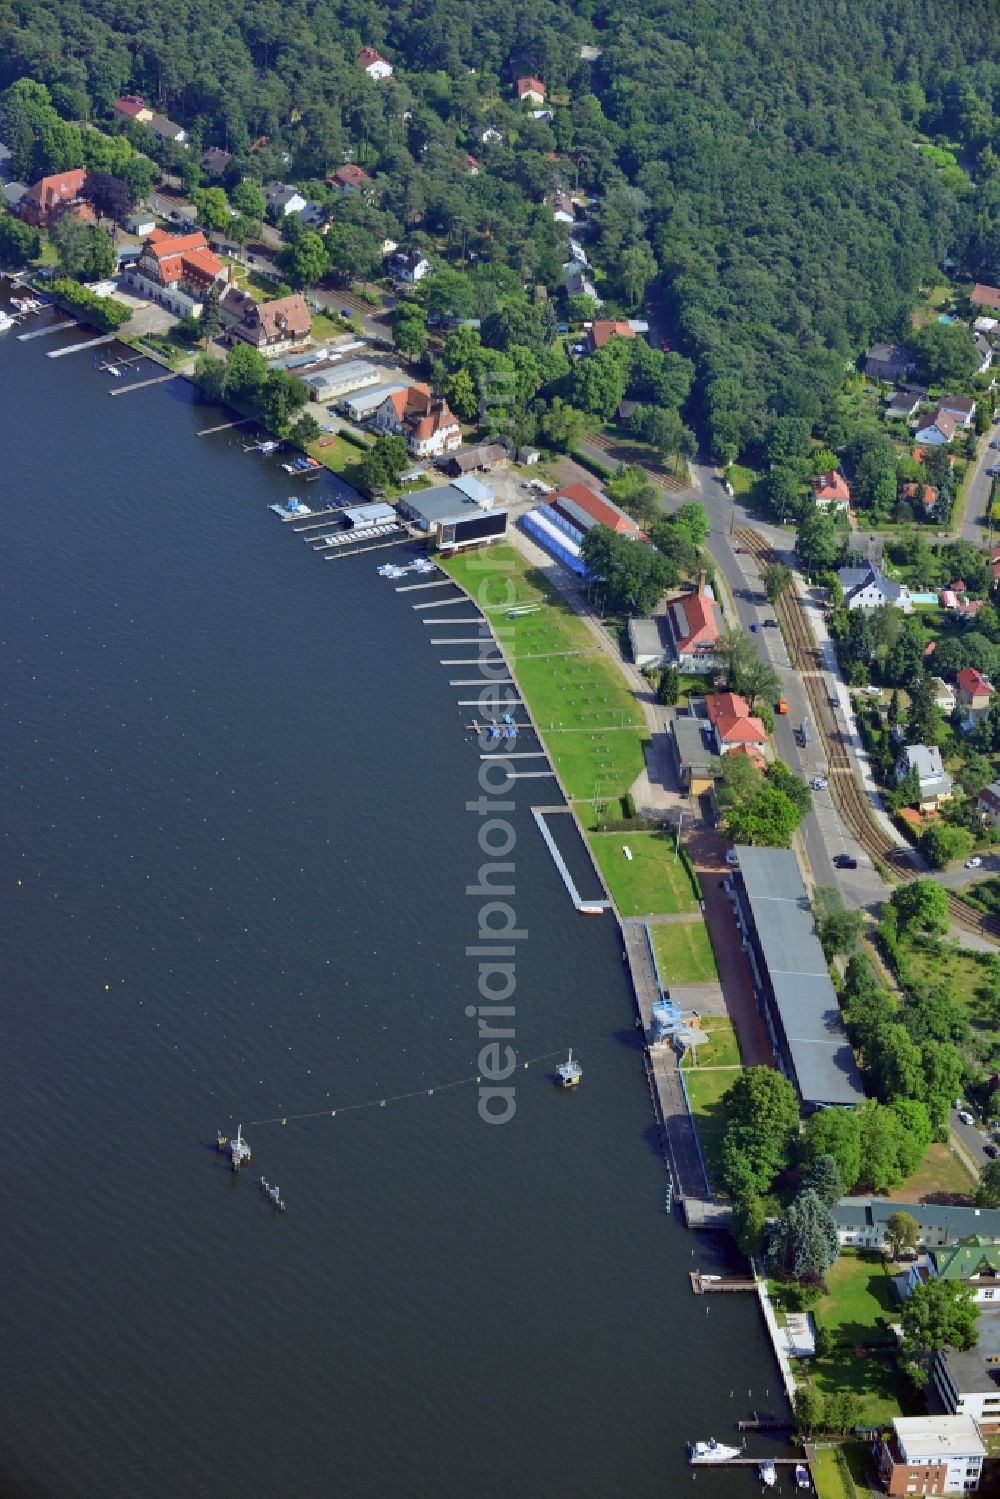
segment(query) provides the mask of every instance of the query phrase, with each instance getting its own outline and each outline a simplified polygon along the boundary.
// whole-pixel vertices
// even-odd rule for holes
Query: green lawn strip
[[[641,833],[588,833],[589,844],[621,914],[627,917],[679,912],[695,912],[697,907],[688,877],[680,861],[674,858],[673,840],[660,833]],[[623,846],[627,846],[632,854],[631,861],[623,855]]]
[[[361,450],[341,437],[334,437],[331,442],[327,436],[307,446],[306,450],[309,455],[314,457],[326,468],[354,487],[363,488],[361,481]]]
[[[841,1468],[837,1460],[837,1446],[825,1446],[817,1449],[812,1468],[818,1499],[853,1499],[845,1484]],[[866,1443],[856,1441],[839,1444],[843,1451],[858,1494],[863,1494],[867,1488],[867,1477],[873,1466],[871,1450]]]
[[[707,926],[700,918],[689,923],[655,925],[651,927],[653,945],[661,979],[668,988],[671,983],[710,983],[718,980],[718,972]]]
[[[708,1040],[690,1049],[683,1058],[682,1065],[687,1072],[706,1067],[739,1067],[741,1063],[738,1041],[732,1023],[726,1016],[707,1016],[702,1018],[700,1029],[708,1036]]]
[[[712,1071],[699,1069],[685,1071],[684,1078],[688,1098],[711,1188],[716,1192],[721,1192],[721,1154],[724,1135],[724,1121],[721,1099],[738,1074],[738,1067],[731,1070]]]
[[[811,1379],[824,1395],[848,1389],[862,1401],[862,1422],[880,1424],[919,1406],[919,1399],[898,1366],[895,1340],[887,1324],[898,1317],[899,1307],[888,1266],[880,1254],[845,1250],[827,1275],[827,1291],[814,1311],[817,1324],[826,1327],[834,1337],[834,1350],[831,1357],[811,1360]]]
[[[627,791],[644,768],[642,745],[646,736],[640,731],[620,733],[613,730],[607,733],[575,733],[545,732],[545,742],[570,797],[599,802],[608,817],[621,817],[621,808],[617,800]]]

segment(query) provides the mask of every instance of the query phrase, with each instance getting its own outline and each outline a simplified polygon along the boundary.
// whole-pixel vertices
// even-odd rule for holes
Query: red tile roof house
[[[685,594],[670,602],[666,609],[666,617],[672,645],[678,667],[685,671],[713,671],[720,664],[715,652],[716,645],[722,633],[723,621],[721,610],[715,599],[705,591]]]
[[[645,539],[644,534],[635,521],[616,505],[602,497],[582,483],[573,483],[546,497],[546,503],[558,508],[558,502],[566,500],[578,507],[594,522],[603,525],[619,534],[637,539]]]
[[[738,747],[745,752],[751,748],[762,754],[768,738],[761,719],[751,714],[748,703],[741,695],[729,692],[705,696],[704,705],[713,731],[717,753],[722,755]]]
[[[593,352],[605,346],[615,337],[632,338],[637,337],[635,331],[628,322],[618,321],[599,320],[594,322],[587,333],[588,352]]]
[[[433,397],[428,386],[417,384],[389,394],[375,413],[373,424],[380,431],[406,436],[410,453],[414,457],[421,458],[453,451],[461,445],[461,426],[444,400]]]
[[[926,513],[933,511],[937,504],[938,498],[938,489],[928,484],[921,485],[914,482],[906,482],[901,485],[899,491],[899,501],[915,508],[921,505]]]
[[[815,477],[811,480],[815,503],[823,507],[832,506],[837,513],[850,509],[851,492],[847,481],[839,471],[832,471]]]
[[[81,168],[45,177],[30,186],[20,201],[19,214],[24,221],[36,227],[51,227],[67,210],[84,205],[80,195],[87,176],[86,169]]]
[[[357,59],[357,63],[372,79],[380,79],[392,76],[393,66],[376,48],[365,46],[360,49]]]
[[[113,102],[112,109],[113,113],[123,119],[131,118],[147,124],[153,117],[154,111],[147,106],[141,96],[132,94],[122,96]]]
[[[982,284],[976,284],[970,296],[970,300],[973,305],[988,307],[995,310],[1000,310],[1000,288]]]
[[[988,710],[993,690],[992,686],[986,676],[973,667],[965,667],[957,675],[957,701],[960,708],[966,709],[969,714],[983,713]]]
[[[123,272],[123,280],[128,286],[179,316],[199,315],[207,288],[218,282],[221,290],[227,283],[232,284],[232,270],[209,249],[202,232],[174,235],[162,230],[157,230],[145,240],[137,261]]]
[[[524,76],[517,79],[516,88],[518,98],[521,102],[527,100],[539,104],[544,103],[546,96],[546,89],[544,83],[532,76]]]
[[[372,179],[363,169],[353,163],[347,163],[328,176],[326,180],[327,185],[341,192],[351,192],[362,193],[371,183]]]

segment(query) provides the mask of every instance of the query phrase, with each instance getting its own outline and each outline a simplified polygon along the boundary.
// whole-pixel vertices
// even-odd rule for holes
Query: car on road
[[[995,464],[988,468],[987,471],[988,476],[996,478],[996,477],[1000,477],[1000,464]]]
[[[755,633],[759,632],[761,627],[759,623],[755,621],[749,625],[750,632]]]
[[[818,776],[813,778],[811,784],[813,789],[818,791],[827,789],[828,781],[824,777]]]
[[[966,861],[965,866],[966,869],[975,869],[981,867],[983,862],[982,858],[979,856],[974,856]]]
[[[857,859],[845,853],[835,855],[833,862],[834,866],[840,869],[855,869],[859,866]]]
[[[989,446],[990,449],[1000,449],[1000,439],[995,439],[990,441]]]
[[[990,1143],[984,1143],[983,1148],[984,1154],[991,1159],[996,1159],[998,1154],[997,1145]]]
[[[737,853],[735,849],[726,850],[725,859],[726,864],[731,867],[738,867],[739,862]]]
[[[963,1109],[958,1111],[958,1118],[965,1126],[974,1126],[975,1121],[971,1113]]]
[[[352,309],[345,307],[341,307],[340,311],[340,315],[345,318],[348,319],[352,318],[353,314]]]
[[[763,622],[764,627],[773,628],[778,628],[778,623],[775,618],[766,618]]]

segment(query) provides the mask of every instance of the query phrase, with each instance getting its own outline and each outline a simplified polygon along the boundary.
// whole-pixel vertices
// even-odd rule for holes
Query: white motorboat
[[[697,1441],[688,1444],[688,1453],[690,1464],[703,1464],[726,1463],[742,1455],[740,1448],[719,1443],[715,1438],[711,1438],[706,1441]]]
[[[811,1482],[808,1468],[803,1464],[797,1464],[794,1470],[794,1475],[796,1486],[800,1489],[807,1490],[811,1488]]]
[[[771,1488],[775,1486],[777,1482],[777,1470],[773,1461],[767,1460],[761,1462],[758,1468],[758,1476],[762,1484],[766,1487]]]

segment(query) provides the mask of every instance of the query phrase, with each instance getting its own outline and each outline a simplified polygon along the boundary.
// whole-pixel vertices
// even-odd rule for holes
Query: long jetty
[[[119,337],[118,333],[108,333],[95,338],[60,349],[48,351],[47,357],[53,359],[62,357],[113,342]]]
[[[121,396],[145,388],[169,382],[181,377],[177,372],[171,372],[166,374],[153,377],[140,381],[133,382],[110,390],[109,395],[114,396]]]
[[[27,341],[48,336],[52,334],[80,326],[78,320],[69,320],[46,325],[41,328],[18,334],[16,338],[20,341]]]

